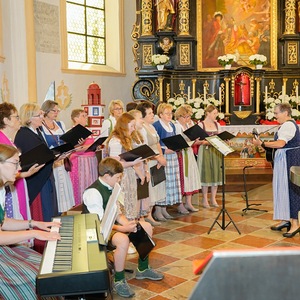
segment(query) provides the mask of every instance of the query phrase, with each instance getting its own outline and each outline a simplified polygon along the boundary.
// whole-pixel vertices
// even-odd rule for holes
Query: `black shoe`
[[[298,229],[290,233],[288,233],[288,232],[283,234],[283,237],[290,238],[294,236],[299,232],[300,234],[300,226]]]
[[[288,221],[278,226],[271,226],[271,230],[277,231],[281,231],[283,228],[287,228],[287,231],[289,231],[291,227],[291,222]]]

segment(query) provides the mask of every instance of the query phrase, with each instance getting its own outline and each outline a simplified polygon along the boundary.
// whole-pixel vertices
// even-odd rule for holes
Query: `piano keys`
[[[41,296],[52,296],[59,295],[63,296],[70,295],[79,295],[88,294],[105,293],[110,290],[110,283],[109,272],[106,255],[106,247],[100,246],[98,238],[99,232],[97,232],[100,228],[97,214],[78,214],[58,217],[53,219],[53,221],[58,221],[62,223],[60,228],[52,226],[51,231],[56,231],[60,233],[61,237],[61,241],[48,241],[43,256],[39,272],[36,281],[36,286],[37,294]]]

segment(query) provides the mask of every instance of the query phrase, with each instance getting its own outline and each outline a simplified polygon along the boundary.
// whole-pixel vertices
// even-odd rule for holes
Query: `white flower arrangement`
[[[297,103],[297,100],[295,96],[288,97],[290,96],[287,95],[281,95],[277,98],[270,97],[266,99],[264,99],[265,109],[265,116],[267,120],[271,121],[276,120],[274,112],[274,109],[277,104],[284,103],[288,103],[291,105],[292,109],[292,118],[296,120],[300,120],[300,113],[297,107],[299,104],[299,99]]]
[[[267,57],[264,55],[258,54],[254,54],[249,57],[249,63],[253,65],[265,65],[267,62]]]
[[[205,115],[205,110],[207,106],[211,104],[217,107],[221,106],[221,101],[214,98],[215,97],[210,97],[205,99],[197,97],[198,98],[186,100],[182,97],[179,97],[175,98],[168,98],[167,102],[172,105],[174,113],[181,105],[186,104],[190,105],[192,108],[193,115],[190,117],[194,120],[195,120],[199,121],[204,119]],[[221,121],[225,117],[224,113],[219,112],[218,117]]]
[[[231,65],[232,63],[237,61],[237,59],[235,55],[233,54],[226,54],[222,56],[219,56],[218,59],[218,63],[222,66],[224,67],[226,65]]]
[[[153,66],[162,65],[163,65],[167,64],[170,59],[167,55],[161,54],[163,55],[159,54],[154,54],[156,55],[152,55],[151,61]]]

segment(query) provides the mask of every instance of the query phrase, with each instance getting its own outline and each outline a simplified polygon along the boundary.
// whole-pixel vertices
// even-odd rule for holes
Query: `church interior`
[[[165,300],[170,299],[214,299],[196,292],[198,285],[205,271],[205,266],[195,273],[195,268],[215,251],[227,250],[236,253],[258,249],[297,249],[300,243],[299,235],[286,239],[280,232],[269,230],[273,223],[272,164],[266,160],[265,153],[250,143],[255,129],[265,142],[272,140],[279,125],[274,114],[274,104],[288,102],[292,108],[292,118],[300,124],[299,98],[300,66],[300,0],[294,0],[124,0],[75,1],[59,0],[0,0],[0,76],[1,102],[13,103],[18,109],[26,102],[42,105],[46,99],[58,101],[60,112],[59,117],[69,129],[72,123],[70,115],[73,109],[84,108],[89,117],[88,126],[96,137],[100,135],[102,121],[109,116],[108,105],[112,99],[120,99],[125,103],[147,101],[155,106],[165,102],[170,103],[175,109],[185,103],[193,106],[193,120],[198,121],[203,120],[203,113],[208,104],[214,104],[219,109],[219,122],[222,131],[228,131],[236,137],[228,143],[235,151],[225,157],[226,182],[223,192],[220,185],[217,196],[218,208],[202,208],[201,203],[201,192],[193,197],[193,203],[200,211],[181,216],[175,208],[169,211],[175,218],[155,227],[153,236],[156,246],[150,255],[152,267],[163,273],[165,277],[163,281],[139,281],[130,273],[125,274],[129,284],[135,287],[135,299]],[[105,61],[94,64],[70,59],[68,10],[70,4],[104,5],[105,11]],[[218,299],[255,299],[244,297],[242,287],[230,292],[225,297],[217,282],[225,279],[217,273],[225,273],[230,277],[236,271],[220,264],[218,270],[207,284],[214,290],[219,290]],[[137,254],[128,254],[126,268],[135,269]],[[153,61],[155,55],[168,59],[161,63]],[[254,279],[256,274],[254,269],[248,277]],[[115,294],[113,299],[124,299]],[[78,54],[75,46],[74,57]],[[271,299],[266,296],[258,299]]]

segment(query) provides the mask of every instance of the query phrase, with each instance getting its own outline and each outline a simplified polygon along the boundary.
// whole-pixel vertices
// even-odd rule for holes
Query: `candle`
[[[187,91],[188,95],[188,102],[190,99],[190,86],[188,86],[188,93]]]
[[[219,101],[222,101],[222,96],[221,87],[219,87]]]
[[[298,84],[296,87],[296,102],[298,105]]]
[[[204,87],[204,102],[206,99],[206,87]]]
[[[282,95],[284,99],[285,96],[285,86],[282,86]]]
[[[268,96],[268,89],[266,85],[265,87],[265,100],[267,100]]]

